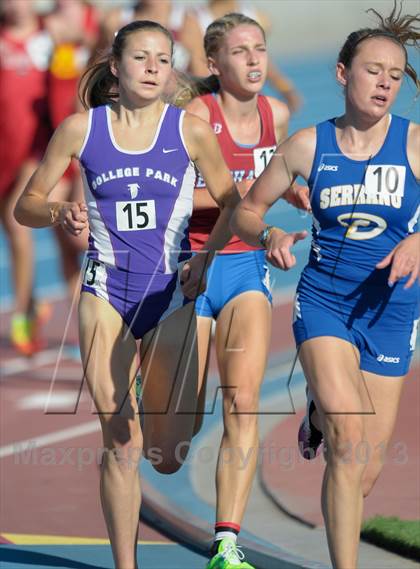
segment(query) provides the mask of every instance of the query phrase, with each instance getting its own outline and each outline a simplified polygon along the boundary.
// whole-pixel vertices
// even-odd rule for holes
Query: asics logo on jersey
[[[338,171],[338,166],[336,165],[328,165],[323,163],[322,162],[318,168],[318,172],[325,171],[334,171],[334,172]]]
[[[400,363],[400,358],[398,357],[385,356],[384,354],[380,354],[377,358],[377,361],[380,362],[397,364]]]
[[[173,148],[169,149],[163,148],[163,153],[165,154],[174,152],[178,150],[177,148]]]

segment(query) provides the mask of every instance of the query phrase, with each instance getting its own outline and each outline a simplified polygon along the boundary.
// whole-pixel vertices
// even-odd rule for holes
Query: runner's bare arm
[[[185,122],[187,146],[191,157],[197,166],[203,177],[210,195],[222,212],[210,235],[205,247],[209,251],[214,251],[222,249],[232,236],[229,226],[229,221],[233,211],[240,200],[239,194],[224,160],[217,138],[209,124],[195,116],[187,113]]]
[[[388,281],[391,287],[400,279],[409,276],[409,280],[405,283],[404,288],[410,288],[418,279],[420,282],[420,233],[417,231],[404,239],[383,259],[375,267],[381,269],[391,266],[391,269]],[[420,125],[412,122],[409,127],[407,145],[407,157],[412,170],[416,178],[420,180],[420,158],[418,150],[420,146]]]
[[[193,199],[193,206],[194,210],[198,210],[214,208],[218,207],[217,204],[208,191],[206,187],[195,189]],[[208,107],[200,98],[196,97],[190,101],[190,103],[186,106],[186,110],[192,114],[197,116],[207,122],[210,120],[210,115]]]
[[[216,136],[208,123],[191,114],[187,114],[184,123],[184,135],[190,156],[201,172],[210,194],[217,204],[221,211],[219,217],[212,230],[206,243],[202,250],[209,253],[205,255],[196,255],[184,265],[180,278],[183,286],[183,293],[190,298],[194,298],[204,290],[206,285],[204,277],[208,266],[217,250],[222,250],[232,236],[229,223],[234,209],[241,199],[239,195],[230,173],[224,161]]]
[[[420,124],[415,123],[411,122],[409,126],[408,134],[407,147],[407,154],[409,163],[414,174],[417,180],[420,180],[420,155],[419,151],[420,145]]]
[[[87,128],[88,118],[87,113],[79,113],[70,116],[57,128],[46,150],[43,160],[27,184],[15,207],[15,217],[19,223],[32,227],[43,227],[61,223],[65,229],[74,234],[78,235],[87,224],[86,204],[82,203],[70,202],[48,202],[48,196],[60,179],[69,165],[73,157],[77,157],[83,143]]]
[[[288,133],[288,126],[290,117],[290,113],[288,108],[286,104],[273,97],[267,97],[269,103],[272,110],[277,144],[279,144],[284,141],[287,137]]]
[[[288,189],[298,175],[308,179],[312,165],[315,150],[316,136],[314,128],[300,130],[280,145],[267,167],[253,185],[248,194],[237,207],[232,219],[232,228],[234,233],[250,244],[256,246],[260,245],[258,236],[267,225],[263,220],[265,213]],[[276,233],[285,234],[280,229],[276,229]]]

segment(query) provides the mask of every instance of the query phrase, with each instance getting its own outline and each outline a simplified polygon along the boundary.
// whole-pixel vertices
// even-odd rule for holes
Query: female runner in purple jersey
[[[381,18],[379,27],[359,30],[350,34],[339,55],[336,70],[337,81],[344,87],[345,111],[343,116],[299,131],[278,147],[277,153],[234,213],[232,231],[250,244],[266,243],[267,259],[274,265],[287,271],[297,262],[291,250],[297,236],[265,224],[263,218],[266,211],[289,187],[292,179],[299,175],[308,180],[314,217],[313,244],[310,259],[302,274],[295,303],[294,329],[301,363],[317,407],[301,432],[300,442],[314,452],[324,437],[327,463],[322,488],[322,507],[333,568],[354,569],[358,566],[358,549],[364,497],[369,494],[383,466],[384,455],[394,427],[403,383],[415,345],[416,320],[418,316],[418,279],[420,272],[420,234],[414,230],[420,209],[420,155],[420,125],[388,113],[399,92],[405,71],[420,89],[420,83],[414,69],[409,65],[405,45],[417,45],[419,35],[414,26],[415,17],[400,15],[395,6],[388,19]]]
[[[157,470],[170,474],[179,468],[192,435],[197,395],[197,364],[194,303],[187,301],[202,290],[201,276],[206,269],[206,255],[197,255],[184,265],[179,279],[177,268],[189,248],[187,233],[194,187],[194,162],[204,175],[208,189],[223,211],[205,247],[210,252],[222,248],[231,236],[228,226],[231,213],[239,198],[211,127],[199,118],[164,103],[161,96],[171,73],[173,42],[168,31],[156,22],[136,21],[122,28],[115,37],[111,54],[87,71],[82,96],[90,111],[69,116],[56,130],[41,164],[29,182],[16,207],[15,214],[18,221],[34,228],[58,224],[76,236],[90,223],[90,244],[79,309],[81,353],[87,381],[101,422],[105,451],[101,472],[101,501],[117,568],[137,568],[135,554],[141,497],[138,470],[139,460],[143,449]],[[86,203],[48,202],[48,194],[66,169],[72,157],[80,159],[85,183]],[[136,372],[136,339],[140,339],[143,389],[144,428],[140,426],[134,383]]]

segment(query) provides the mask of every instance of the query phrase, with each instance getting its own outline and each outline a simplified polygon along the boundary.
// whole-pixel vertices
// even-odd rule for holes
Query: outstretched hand
[[[267,260],[274,266],[283,270],[288,270],[296,265],[296,259],[290,249],[297,242],[306,238],[309,232],[305,231],[302,231],[290,233],[286,233],[275,227],[271,232],[267,240],[266,255]]]
[[[403,289],[408,289],[415,283],[416,279],[420,279],[420,232],[407,237],[403,240],[383,259],[376,266],[377,269],[382,269],[391,266],[391,269],[388,281],[389,286],[392,286],[400,279],[410,275],[410,277]]]

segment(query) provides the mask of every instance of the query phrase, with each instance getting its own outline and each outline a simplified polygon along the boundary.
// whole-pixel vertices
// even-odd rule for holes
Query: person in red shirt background
[[[0,15],[0,163],[0,217],[10,248],[13,287],[15,296],[10,332],[11,343],[22,355],[32,355],[43,346],[39,333],[40,324],[48,317],[50,311],[45,303],[34,302],[33,283],[34,279],[33,244],[30,230],[18,224],[14,219],[12,213],[17,199],[42,157],[53,129],[67,116],[76,110],[76,98],[78,81],[99,28],[95,9],[82,0],[66,1],[58,0],[54,10],[45,17],[38,16],[33,0],[3,0]],[[87,231],[83,238],[72,238],[58,228],[55,233],[61,252],[63,274],[68,284],[70,295],[74,292],[80,271],[79,254],[87,246]],[[54,190],[54,199],[82,200],[82,186],[78,169],[70,168]]]
[[[83,0],[56,0],[54,8],[45,18],[45,25],[54,41],[54,46],[50,61],[48,75],[48,110],[52,129],[56,129],[64,119],[81,108],[77,95],[79,80],[90,58],[98,39],[100,24],[100,16],[96,7]],[[80,270],[79,253],[87,249],[87,232],[84,232],[83,237],[74,237],[63,231],[61,227],[54,227],[55,235],[61,251],[60,258],[62,271],[67,283],[70,297],[76,294]],[[83,185],[77,161],[73,161],[65,173],[61,182],[53,191],[51,199],[80,202],[84,200]]]
[[[0,217],[10,248],[12,273],[15,295],[15,299],[10,334],[13,345],[23,354],[30,355],[37,348],[34,344],[37,312],[33,296],[33,247],[30,229],[17,224],[12,214],[16,200],[33,172],[46,147],[50,133],[48,117],[47,88],[47,76],[48,66],[53,47],[53,42],[42,21],[35,12],[32,1],[12,0],[4,0],[1,8],[0,35]]]

